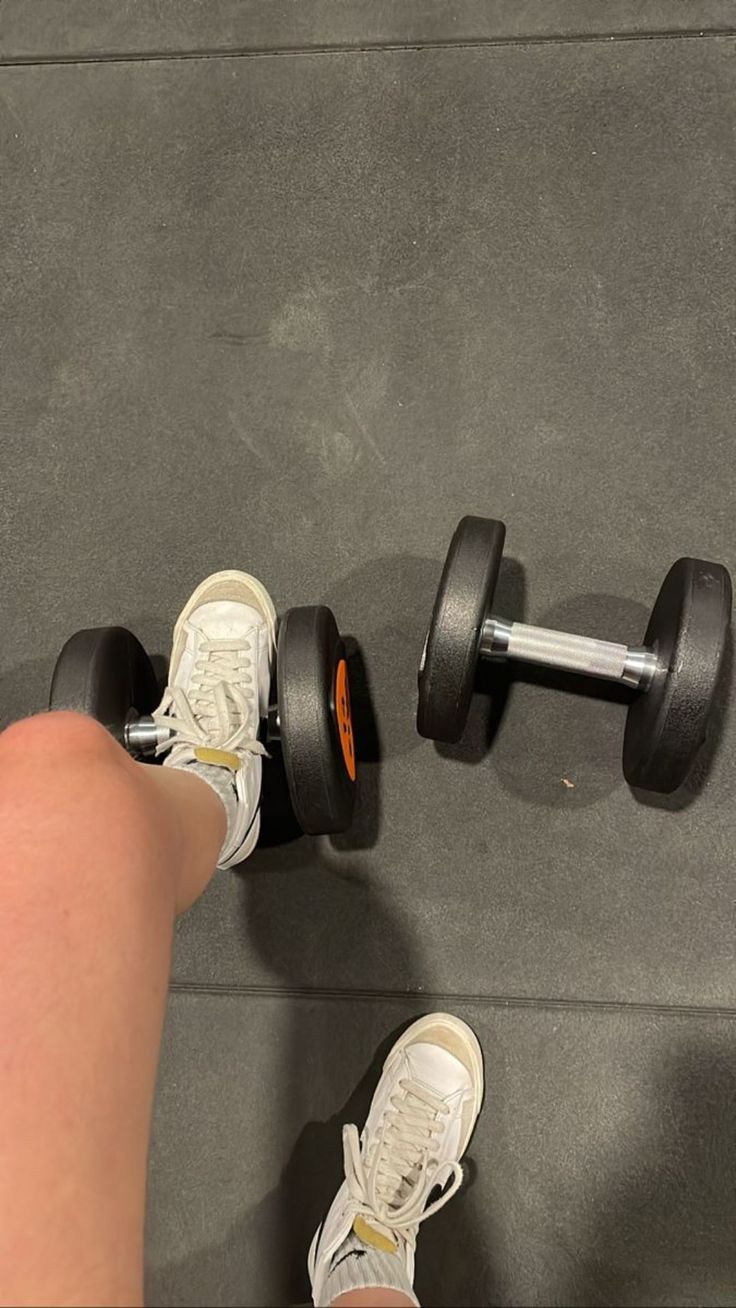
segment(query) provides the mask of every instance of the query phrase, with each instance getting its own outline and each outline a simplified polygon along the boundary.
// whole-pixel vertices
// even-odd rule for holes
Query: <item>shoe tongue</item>
[[[359,1214],[354,1220],[352,1229],[355,1236],[364,1244],[385,1253],[395,1253],[398,1248],[398,1241],[391,1230],[372,1218],[369,1220]]]
[[[440,1099],[444,1099],[467,1083],[468,1076],[461,1062],[446,1050],[442,1050],[439,1058],[437,1047],[429,1044],[416,1043],[410,1046],[406,1054],[411,1079],[428,1089],[430,1093]]]
[[[201,605],[194,616],[194,624],[209,640],[231,639],[237,637],[247,641],[257,623],[258,616],[255,610],[247,610],[249,620],[252,616],[252,625],[245,631],[243,627],[244,607],[241,603],[222,601],[214,601]]]

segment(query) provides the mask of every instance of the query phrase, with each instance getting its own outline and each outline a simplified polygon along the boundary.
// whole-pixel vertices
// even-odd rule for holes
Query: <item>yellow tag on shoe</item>
[[[377,1231],[369,1225],[362,1215],[358,1215],[354,1220],[353,1227],[353,1233],[363,1243],[386,1253],[396,1253],[398,1246],[387,1236]]]
[[[194,750],[194,755],[198,762],[215,766],[226,767],[236,773],[241,767],[241,758],[236,754],[231,752],[208,747],[196,746]]]

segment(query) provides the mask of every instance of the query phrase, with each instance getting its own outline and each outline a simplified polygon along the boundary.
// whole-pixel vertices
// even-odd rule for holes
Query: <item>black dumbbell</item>
[[[350,825],[355,800],[356,766],[345,649],[332,612],[324,606],[292,608],[281,619],[278,631],[275,678],[265,740],[279,745],[293,811],[302,830],[313,835],[343,831]],[[161,699],[156,676],[148,654],[132,632],[117,626],[78,631],[65,643],[54,669],[49,704],[51,709],[73,709],[99,720],[130,753],[140,759],[152,758],[169,733],[151,718]]]
[[[507,530],[502,522],[469,516],[460,521],[448,551],[419,670],[418,731],[426,738],[456,743],[464,732],[479,659],[516,659],[621,683],[639,691],[629,708],[623,747],[623,770],[629,785],[663,793],[675,791],[686,777],[704,739],[723,660],[731,612],[731,578],[724,565],[683,557],[672,565],[657,597],[642,646],[629,646],[506,621],[490,612]]]

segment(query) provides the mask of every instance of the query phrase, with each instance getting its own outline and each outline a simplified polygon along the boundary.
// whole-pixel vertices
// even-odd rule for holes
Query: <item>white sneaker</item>
[[[154,718],[156,725],[173,733],[157,748],[157,753],[170,751],[164,765],[175,767],[191,767],[205,778],[222,797],[228,817],[228,833],[219,858],[220,867],[231,867],[248,856],[257,844],[260,826],[260,800],[263,746],[258,739],[261,720],[267,716],[275,642],[276,613],[272,600],[262,584],[248,574],[236,571],[222,571],[207,578],[195,591],[179,616],[175,627],[169,673],[169,683]]]
[[[308,1265],[314,1304],[322,1304],[333,1257],[351,1231],[367,1246],[402,1256],[409,1284],[413,1284],[415,1247],[419,1224],[446,1204],[463,1182],[460,1161],[470,1141],[483,1099],[483,1066],[480,1045],[472,1030],[461,1020],[440,1012],[420,1018],[407,1029],[388,1055],[360,1139],[355,1125],[343,1127],[345,1178],[322,1225],[317,1230],[309,1252]],[[430,1202],[430,1194],[439,1186],[440,1194]]]

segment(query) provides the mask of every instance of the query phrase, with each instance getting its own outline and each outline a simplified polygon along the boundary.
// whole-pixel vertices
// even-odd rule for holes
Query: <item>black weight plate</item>
[[[155,672],[146,651],[131,631],[120,627],[103,627],[78,631],[65,644],[57,660],[52,680],[49,705],[52,710],[66,709],[81,712],[101,722],[119,742],[123,742],[123,728],[131,708],[139,714],[150,714],[157,708],[160,697]]]
[[[332,611],[323,606],[293,608],[285,614],[279,626],[277,657],[277,691],[282,754],[291,801],[297,821],[304,831],[313,835],[343,831],[350,825],[355,801],[355,761],[345,651]]]
[[[506,529],[503,522],[466,515],[460,522],[453,536],[446,558],[419,671],[419,691],[417,727],[420,734],[431,739],[452,743],[459,740],[465,727],[473,691],[482,627],[490,608],[502,557]]]
[[[731,612],[731,581],[728,571],[720,564],[684,557],[671,566],[655,603],[643,643],[656,651],[661,668],[649,689],[640,693],[629,709],[624,739],[623,762],[625,778],[631,786],[668,794],[682,785],[703,742],[721,670]]]

